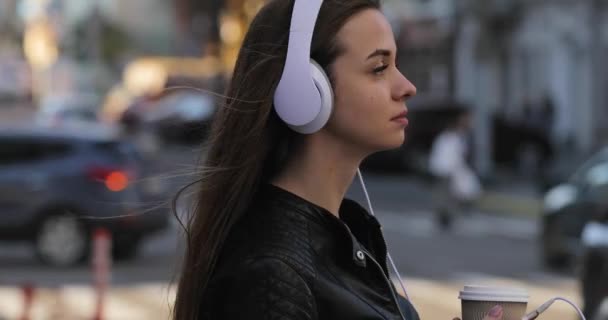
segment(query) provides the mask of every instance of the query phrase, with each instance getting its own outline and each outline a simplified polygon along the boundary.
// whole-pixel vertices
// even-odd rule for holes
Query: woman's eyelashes
[[[383,74],[384,70],[386,70],[388,68],[388,64],[384,64],[383,62],[383,64],[373,69],[373,73],[377,75],[379,75]]]

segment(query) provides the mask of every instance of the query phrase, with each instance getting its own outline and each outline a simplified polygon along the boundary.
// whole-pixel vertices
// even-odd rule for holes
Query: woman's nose
[[[416,95],[417,89],[414,84],[410,81],[400,72],[398,72],[398,76],[396,82],[395,90],[393,91],[395,100],[405,100]]]

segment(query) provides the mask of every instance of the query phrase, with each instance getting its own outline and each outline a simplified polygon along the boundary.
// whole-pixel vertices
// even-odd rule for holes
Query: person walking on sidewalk
[[[471,116],[467,108],[459,111],[448,127],[438,135],[432,145],[429,162],[430,170],[435,179],[435,189],[436,215],[439,226],[445,230],[451,227],[454,217],[462,211],[466,211],[477,198],[481,192],[481,187],[478,179],[473,170],[468,163],[470,149],[467,140],[471,127]]]
[[[386,245],[378,221],[362,207],[344,196],[364,158],[374,152],[398,147],[404,142],[405,100],[416,94],[416,88],[401,73],[395,64],[396,47],[390,25],[381,12],[379,0],[295,0],[271,0],[256,15],[245,37],[227,94],[225,106],[219,109],[212,128],[210,143],[197,186],[194,207],[186,224],[186,247],[172,318],[180,320],[207,319],[284,319],[288,320],[383,319],[419,320],[419,316],[410,301],[398,294],[388,275]],[[318,93],[323,93],[322,102],[333,104],[326,123],[316,123],[303,127],[288,123],[284,114],[279,115],[277,91],[283,80],[283,69],[288,70],[288,46],[296,54],[308,51],[304,43],[287,43],[300,37],[312,37],[310,56],[320,67],[310,63],[309,56],[303,56],[307,67],[294,71],[310,81],[309,69],[316,74]],[[286,89],[293,105],[313,108],[316,99],[297,98],[312,82],[299,81]],[[321,5],[313,32],[306,30],[311,10],[295,10],[315,3]],[[292,13],[304,15],[290,27]],[[322,70],[328,75],[323,81]]]

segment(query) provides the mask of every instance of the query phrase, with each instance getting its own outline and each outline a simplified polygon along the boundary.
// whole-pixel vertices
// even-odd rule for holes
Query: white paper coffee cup
[[[462,320],[482,320],[490,310],[497,305],[501,305],[503,309],[503,320],[519,320],[525,315],[529,296],[526,290],[517,288],[492,287],[484,286],[466,285],[460,293],[459,297],[462,303]]]

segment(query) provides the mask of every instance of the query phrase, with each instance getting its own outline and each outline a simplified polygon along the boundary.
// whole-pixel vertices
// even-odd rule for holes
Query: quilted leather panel
[[[295,270],[283,262],[273,258],[264,258],[253,261],[234,269],[235,273],[227,276],[217,284],[220,289],[215,301],[222,306],[218,308],[219,314],[215,315],[217,319],[252,319],[285,320],[310,320],[318,318],[313,294],[306,282]]]

